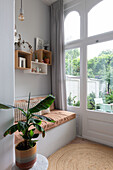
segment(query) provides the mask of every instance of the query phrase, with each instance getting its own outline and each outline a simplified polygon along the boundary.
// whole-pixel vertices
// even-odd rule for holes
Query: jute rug
[[[48,170],[113,170],[113,148],[112,148],[98,144],[97,144],[89,142],[87,143],[82,143],[74,144],[70,144],[62,148],[48,158],[49,162],[49,165]]]

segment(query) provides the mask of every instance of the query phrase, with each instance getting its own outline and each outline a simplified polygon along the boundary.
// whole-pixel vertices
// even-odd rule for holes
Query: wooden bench
[[[61,110],[55,110],[54,107],[54,103],[53,103],[50,108],[50,112],[49,113],[45,113],[44,116],[54,119],[57,122],[53,123],[42,121],[42,122],[41,126],[45,129],[46,133],[46,134],[45,138],[42,138],[41,134],[39,135],[38,148],[37,147],[38,153],[42,154],[47,157],[49,156],[57,150],[67,144],[71,141],[76,137],[76,115],[75,113]],[[15,106],[20,107],[22,107],[25,111],[27,107],[27,101],[25,100],[17,100],[19,101],[15,101]],[[24,122],[25,118],[21,113],[20,111],[16,110],[15,111],[15,123],[20,120]],[[35,106],[40,100],[44,99],[44,97],[39,97],[35,98],[32,98],[30,106],[31,107]],[[20,137],[18,130],[16,133],[15,131],[15,144],[19,143],[22,139],[21,135]],[[37,129],[36,128],[35,133],[37,133]]]

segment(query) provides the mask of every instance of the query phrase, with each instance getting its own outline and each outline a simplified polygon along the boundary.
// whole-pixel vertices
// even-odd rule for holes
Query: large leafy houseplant
[[[30,94],[29,96],[28,105],[27,112],[26,112],[22,109],[18,107],[18,108],[14,106],[8,105],[0,104],[0,109],[9,109],[14,108],[14,109],[16,108],[20,110],[22,114],[26,117],[26,121],[18,121],[18,123],[14,125],[12,125],[9,129],[8,128],[4,134],[4,137],[8,135],[9,133],[10,135],[12,134],[18,130],[18,131],[22,133],[21,136],[22,136],[24,140],[24,144],[26,149],[33,146],[34,142],[37,142],[31,139],[36,138],[40,135],[38,134],[34,134],[34,130],[37,129],[38,129],[39,132],[41,132],[43,137],[45,136],[45,132],[43,128],[40,126],[42,122],[42,120],[49,121],[47,122],[52,122],[54,123],[55,121],[42,115],[38,115],[34,113],[41,111],[42,110],[44,110],[50,107],[53,102],[54,102],[55,98],[54,96],[50,95],[43,100],[34,107],[33,108],[29,108],[30,102]],[[34,128],[30,130],[29,130],[32,125],[34,126]]]
[[[45,136],[45,132],[43,128],[41,126],[42,120],[43,120],[54,123],[55,122],[54,120],[49,118],[42,115],[39,115],[35,114],[35,113],[46,109],[50,107],[53,102],[54,102],[55,98],[54,96],[50,95],[43,100],[35,106],[32,108],[28,107],[30,106],[30,93],[29,96],[27,111],[26,112],[21,108],[9,105],[0,104],[0,109],[8,109],[15,108],[20,110],[22,114],[26,117],[26,121],[18,121],[18,123],[13,125],[6,130],[4,134],[4,137],[8,135],[9,133],[10,135],[12,134],[18,130],[20,133],[20,134],[24,140],[17,145],[16,148],[16,149],[24,151],[34,147],[36,144],[37,140],[35,140],[39,135],[39,133],[34,133],[35,129],[36,129],[40,132],[41,132],[43,137]],[[27,165],[25,163],[26,169],[28,169]],[[19,165],[21,169],[21,165],[19,163]],[[23,167],[23,164],[22,165]]]

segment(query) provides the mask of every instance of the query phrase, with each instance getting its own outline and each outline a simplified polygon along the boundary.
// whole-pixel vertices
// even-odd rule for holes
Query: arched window
[[[75,46],[74,48],[70,48],[67,50],[65,50],[65,57],[66,75],[66,84],[67,102],[68,106],[80,107],[80,47],[76,48]],[[71,43],[74,47],[74,40],[76,40],[80,39],[80,16],[78,12],[74,11],[71,12],[67,14],[69,15],[66,16],[64,24],[65,28],[65,43],[66,43],[73,42]],[[66,45],[68,45],[67,43]]]
[[[80,16],[78,12],[74,11],[71,12],[67,15],[64,23],[65,33],[65,43],[79,39],[80,39]]]
[[[113,18],[113,0],[104,0],[102,1],[94,7],[92,8],[88,14],[88,36],[91,36],[103,33],[108,32],[113,30],[113,20],[112,22]]]

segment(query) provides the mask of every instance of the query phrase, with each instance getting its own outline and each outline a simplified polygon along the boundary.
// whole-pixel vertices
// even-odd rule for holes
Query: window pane
[[[88,14],[88,36],[92,36],[98,34],[106,32],[111,31],[113,30],[113,24],[112,20],[113,16],[113,0],[104,0],[101,2],[91,9],[91,10]]]
[[[69,42],[75,40],[80,39],[80,17],[78,12],[74,11],[72,12],[71,12],[67,15],[64,23],[65,33],[65,42]]]
[[[67,100],[67,104],[73,106],[79,107],[80,105],[80,48],[75,48],[77,49],[73,49],[67,50],[65,52],[65,57],[66,73],[66,84]]]
[[[96,110],[102,112],[113,112],[113,41],[107,41],[109,42],[100,43],[88,46],[88,58],[87,65],[88,71],[87,90],[87,108],[91,110]]]

